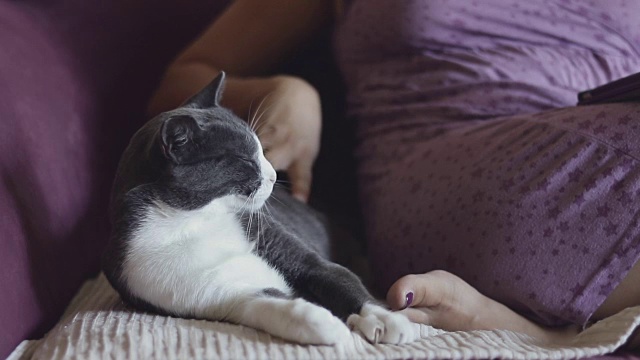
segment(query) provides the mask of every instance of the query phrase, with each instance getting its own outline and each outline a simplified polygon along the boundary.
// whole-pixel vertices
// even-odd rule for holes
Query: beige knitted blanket
[[[433,359],[437,358],[460,359],[485,358],[524,359],[562,359],[588,357],[610,353],[621,347],[632,333],[640,324],[640,306],[627,309],[616,315],[595,324],[572,339],[547,343],[543,343],[525,335],[507,331],[487,331],[447,332],[424,325],[414,325],[420,328],[422,340],[400,346],[390,345],[371,345],[358,335],[352,334],[350,339],[337,346],[303,346],[286,342],[257,330],[227,323],[183,319],[152,315],[133,311],[122,304],[117,294],[109,285],[105,277],[101,275],[85,284],[73,300],[60,322],[42,339],[23,342],[10,356],[9,360],[26,359],[64,359],[69,358],[92,359],[292,359]]]

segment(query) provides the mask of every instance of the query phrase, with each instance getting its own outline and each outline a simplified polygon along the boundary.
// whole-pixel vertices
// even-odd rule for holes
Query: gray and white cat
[[[179,108],[159,115],[148,122],[134,135],[120,162],[112,193],[111,206],[113,233],[104,258],[103,268],[108,279],[124,300],[143,309],[174,316],[228,321],[260,329],[285,339],[307,344],[335,344],[350,336],[348,327],[360,333],[370,342],[401,343],[418,339],[417,329],[404,316],[377,305],[356,275],[327,259],[329,239],[328,230],[315,211],[274,187],[276,172],[264,156],[258,139],[247,123],[219,105],[224,79],[223,72],[213,82]]]

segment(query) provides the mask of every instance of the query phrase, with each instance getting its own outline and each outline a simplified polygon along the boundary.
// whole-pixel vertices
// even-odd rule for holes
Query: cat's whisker
[[[250,128],[253,130],[252,119],[252,112],[251,114],[252,105],[254,101],[254,99],[252,99],[250,103],[249,109],[247,115],[247,123],[248,123]]]
[[[264,222],[265,222],[264,218],[261,207],[257,212],[258,226],[258,236],[260,240],[261,238],[263,249],[264,252],[265,250],[266,252],[268,243],[267,244],[267,239],[264,235]]]
[[[265,217],[266,220],[267,218],[271,221],[266,225],[270,228],[272,226],[274,219],[273,215],[270,209],[269,210],[269,206],[265,201],[265,207],[264,205],[265,213],[264,211]]]
[[[288,206],[280,200],[275,197],[273,197],[273,199],[282,205],[286,207]]]
[[[263,218],[262,210],[260,208],[258,211],[258,228],[259,238],[261,234],[262,235],[262,231],[264,231]],[[263,242],[263,245],[265,249],[265,253],[266,252],[267,248],[266,249],[267,243],[267,241],[265,236],[262,236]]]
[[[253,210],[252,208],[249,213],[249,219],[247,227],[247,233],[246,237],[248,240],[251,233],[251,232],[253,220]],[[253,208],[254,203],[254,199],[255,191],[250,194],[249,199],[250,200],[252,201],[252,205],[251,207]]]
[[[269,98],[272,93],[272,91],[262,98],[262,99],[253,113],[252,118],[251,125],[251,129],[255,132],[256,132],[258,123],[260,117],[258,116],[257,116],[264,102]]]
[[[259,119],[260,117],[258,115],[259,107],[258,107],[253,114],[251,125],[251,130],[255,133],[257,133],[258,128],[260,127],[259,124]]]
[[[261,123],[263,124],[259,124],[256,130],[254,131],[258,137],[260,139],[264,133],[262,130],[266,123]]]
[[[264,209],[265,207],[266,212],[268,215],[272,220],[274,219],[273,216],[269,207],[271,206],[268,201],[272,199],[270,197],[265,203]]]
[[[258,133],[259,129],[263,126],[258,123],[266,111],[267,111],[271,108],[271,104],[259,114],[261,115],[257,116],[256,116],[260,110],[263,104],[266,100],[268,98],[271,96],[272,92],[270,92],[263,98],[253,114],[253,119],[251,129],[256,133]]]
[[[241,205],[242,213],[241,212],[240,216],[241,221],[247,209],[247,204],[250,199],[250,197],[247,197],[247,198],[243,204]],[[237,214],[237,211],[236,212]]]
[[[247,207],[247,203],[249,202],[250,198],[251,197],[247,197],[247,199],[245,201],[242,206],[243,212],[242,214],[244,215],[245,211],[246,213]]]
[[[270,209],[271,204],[265,203],[266,214],[270,217],[271,221],[274,222],[275,220],[275,219]]]
[[[252,210],[253,208],[256,219],[256,238],[257,244],[260,244],[261,237],[260,228],[261,222],[259,209],[256,209],[255,206],[255,197],[254,195],[252,206]]]
[[[262,128],[266,123],[260,123],[260,121],[266,112],[270,110],[272,106],[273,105],[269,105],[261,112],[256,121],[257,126],[258,125],[255,130],[256,133],[259,133]]]
[[[255,131],[257,135],[258,134],[263,134],[262,130],[266,124],[267,123],[258,123],[258,125]],[[268,111],[270,107],[264,110],[266,111],[264,112]],[[260,118],[257,120],[260,121]],[[262,116],[261,114],[260,116]]]
[[[278,187],[278,188],[287,190],[288,192],[291,188],[291,186],[282,184],[275,183],[277,184],[274,184],[274,187]]]
[[[259,211],[255,211],[255,197],[257,193],[257,191],[253,193],[252,198],[252,211],[253,209],[252,215],[254,215],[256,219],[255,218],[256,226],[256,247],[258,247],[262,246],[261,242],[260,215]]]
[[[265,213],[263,209],[261,209],[261,215],[263,219],[263,232],[265,229],[264,230],[265,224],[268,229],[269,225]],[[268,253],[269,251],[269,243],[266,236],[264,236],[265,246],[265,253]],[[264,207],[262,208],[266,208],[266,201]]]
[[[251,112],[251,106],[253,103],[255,99],[252,99],[248,116],[248,123],[250,128],[254,133],[257,124],[256,123],[257,114],[260,107],[260,106],[264,100],[264,97],[263,99],[255,110],[256,111]]]
[[[261,131],[266,122],[262,122],[262,124],[260,121],[265,114],[270,110],[273,105],[274,104],[268,104],[270,105],[266,106],[257,118],[256,123],[255,133],[258,134],[262,134]],[[273,93],[269,93],[265,98],[265,99],[268,97]],[[257,108],[256,113],[258,113],[259,109],[258,110]]]
[[[246,203],[245,201],[245,205],[244,205],[241,213],[239,217],[239,218],[241,222],[243,218],[244,218],[246,210],[247,210]]]
[[[248,241],[249,240],[250,230],[250,220],[251,215],[249,213],[249,220],[247,220],[246,225],[245,233],[245,237]]]

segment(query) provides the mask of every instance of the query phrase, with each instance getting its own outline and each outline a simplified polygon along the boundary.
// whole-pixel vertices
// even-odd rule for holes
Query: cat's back
[[[330,228],[328,220],[320,213],[309,206],[302,203],[289,194],[286,190],[276,187],[266,205],[266,210],[267,216],[271,216],[277,225],[283,227],[285,231],[292,232],[303,243],[310,246],[324,257],[328,259],[330,257],[331,239]]]

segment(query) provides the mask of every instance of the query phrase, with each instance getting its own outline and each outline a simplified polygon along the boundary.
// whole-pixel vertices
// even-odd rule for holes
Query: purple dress
[[[358,176],[372,268],[380,289],[384,291],[402,275],[442,269],[455,273],[483,293],[546,325],[584,324],[640,258],[640,103],[628,103],[576,107],[576,93],[640,71],[640,0],[583,1],[355,0],[348,7],[336,36],[337,57],[347,85],[350,114],[358,121]]]

